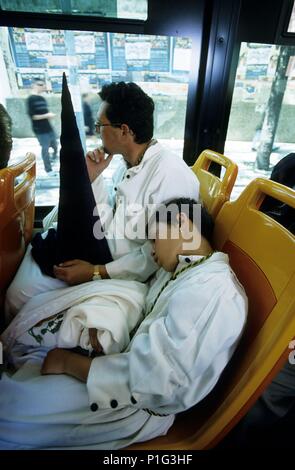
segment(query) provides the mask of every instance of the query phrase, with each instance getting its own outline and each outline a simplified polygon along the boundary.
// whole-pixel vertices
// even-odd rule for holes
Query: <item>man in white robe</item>
[[[244,327],[247,314],[247,299],[243,289],[229,265],[227,255],[213,251],[209,241],[211,230],[207,215],[203,212],[201,241],[197,249],[185,249],[188,238],[199,239],[200,231],[190,219],[191,213],[182,212],[181,205],[185,200],[179,200],[177,218],[168,223],[167,239],[160,239],[155,230],[154,258],[162,268],[157,273],[146,300],[146,317],[136,332],[128,348],[122,353],[98,357],[93,359],[58,348],[49,352],[43,362],[46,352],[40,348],[23,351],[24,365],[13,375],[4,374],[0,383],[0,446],[4,449],[19,449],[42,448],[117,449],[165,434],[173,423],[175,413],[186,410],[200,401],[212,390],[235,349]],[[172,227],[176,228],[178,236],[171,236]]]
[[[145,216],[148,204],[158,204],[173,198],[184,197],[199,199],[199,183],[195,175],[183,160],[161,146],[157,141],[153,140],[153,101],[135,83],[122,83],[104,86],[100,94],[102,102],[97,118],[96,129],[102,138],[103,148],[87,154],[86,162],[95,198],[113,261],[98,267],[100,278],[128,279],[144,282],[156,271],[157,266],[151,255],[151,243],[144,238]],[[79,284],[91,280],[96,266],[80,260],[70,260],[55,269],[55,278],[44,275],[33,259],[31,253],[31,246],[29,246],[23,261],[12,283],[7,291],[6,302],[6,312],[8,317],[13,317],[28,300],[37,294],[69,285]],[[116,195],[114,208],[108,207],[108,194],[104,185],[102,173],[108,166],[114,154],[122,154],[127,167],[121,182],[114,188]]]

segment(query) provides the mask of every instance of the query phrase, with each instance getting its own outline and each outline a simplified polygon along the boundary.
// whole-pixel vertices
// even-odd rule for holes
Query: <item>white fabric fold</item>
[[[1,336],[2,341],[6,350],[11,350],[16,342],[20,342],[22,335],[26,334],[28,330],[43,320],[44,320],[63,311],[64,315],[63,322],[57,336],[56,346],[63,347],[72,347],[79,346],[89,348],[88,328],[95,328],[100,329],[98,339],[105,348],[104,353],[117,352],[125,348],[129,342],[129,333],[142,318],[142,311],[144,306],[147,287],[138,281],[110,280],[93,281],[77,286],[60,289],[36,296],[29,301],[21,310]]]

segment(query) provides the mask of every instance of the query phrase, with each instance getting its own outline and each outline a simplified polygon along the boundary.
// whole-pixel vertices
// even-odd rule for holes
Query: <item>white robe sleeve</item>
[[[233,353],[245,324],[247,305],[246,297],[230,281],[227,286],[226,281],[219,286],[201,286],[196,292],[192,292],[191,286],[172,296],[168,305],[167,315],[161,316],[152,322],[148,331],[136,334],[128,352],[94,359],[90,368],[87,385],[91,404],[95,402],[99,409],[121,407],[131,405],[141,409],[149,409],[158,414],[170,414],[180,412],[194,405],[210,392]]]
[[[152,257],[152,244],[148,239],[144,244],[137,248],[132,250],[131,252],[105,265],[110,278],[120,278],[128,280],[137,280],[141,282],[145,282],[159,267]]]
[[[50,230],[48,229],[51,228],[51,227],[56,229],[57,227],[58,208],[58,205],[56,205],[43,219],[42,223],[44,231]]]
[[[105,181],[103,176],[101,173],[92,183],[92,188],[94,195],[97,206],[98,205],[102,204],[103,205],[109,205],[109,201],[110,201],[109,195]]]
[[[188,172],[186,167],[184,172],[180,167],[177,172],[173,166],[166,168],[165,174],[161,177],[161,182],[159,185],[155,185],[154,189],[150,195],[150,202],[156,204],[170,201],[171,200],[181,198],[187,198],[196,200],[198,203],[199,199],[199,187],[200,183],[196,176],[190,169]]]

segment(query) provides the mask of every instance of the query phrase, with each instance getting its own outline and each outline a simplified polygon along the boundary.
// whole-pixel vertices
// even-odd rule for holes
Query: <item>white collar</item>
[[[200,260],[206,256],[202,255],[178,255],[178,260],[179,262],[175,270],[175,272],[177,272],[185,266],[187,266],[192,263]],[[212,255],[206,262],[218,261],[222,260],[228,262],[228,255],[222,252],[221,252],[216,251]]]

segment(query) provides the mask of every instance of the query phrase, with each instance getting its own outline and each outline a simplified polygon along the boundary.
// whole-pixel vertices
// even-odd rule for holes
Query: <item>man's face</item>
[[[120,140],[121,131],[119,127],[113,127],[110,122],[106,115],[106,110],[108,106],[108,102],[102,102],[99,109],[97,116],[97,120],[95,125],[96,131],[100,136],[102,141],[102,144],[106,153],[109,154],[121,153],[121,149]],[[101,126],[98,125],[101,124]]]

